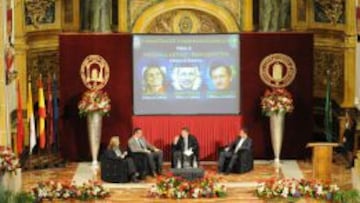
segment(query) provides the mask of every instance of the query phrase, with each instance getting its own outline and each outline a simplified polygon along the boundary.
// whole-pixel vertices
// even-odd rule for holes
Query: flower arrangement
[[[189,181],[184,179],[180,177],[173,176],[172,174],[167,174],[169,175],[158,177],[156,184],[151,187],[148,193],[148,197],[161,198],[173,198],[177,199],[192,198],[196,199],[197,198],[213,198],[222,197],[226,196],[226,189],[224,185],[220,184],[218,179],[213,176],[209,175],[201,179],[193,181]]]
[[[5,172],[16,172],[16,169],[20,168],[19,160],[16,155],[12,151],[10,148],[4,148],[0,149],[0,175],[4,173]]]
[[[292,96],[290,92],[283,88],[275,88],[271,90],[266,90],[264,95],[261,100],[261,103],[262,111],[265,115],[269,116],[273,114],[282,113],[284,114],[288,112],[292,112],[294,108]]]
[[[46,200],[52,200],[59,199],[57,200],[77,199],[82,200],[103,199],[110,195],[109,191],[104,188],[99,182],[90,181],[78,186],[74,184],[64,184],[59,182],[50,181],[46,182],[40,182],[31,190],[30,194],[39,202]]]
[[[341,202],[350,202],[356,200],[360,197],[358,191],[343,191],[335,184],[331,184],[327,182],[323,182],[312,180],[308,180],[300,179],[302,180],[290,179],[282,179],[276,180],[272,179],[267,181],[259,183],[258,184],[255,192],[258,197],[266,199],[271,199],[282,198],[286,199],[290,201],[294,201],[300,198],[311,198],[328,201]]]
[[[83,94],[81,99],[78,105],[79,111],[80,116],[85,116],[90,113],[96,112],[100,112],[103,115],[107,115],[111,109],[110,100],[110,99],[107,93],[101,90],[88,90]]]

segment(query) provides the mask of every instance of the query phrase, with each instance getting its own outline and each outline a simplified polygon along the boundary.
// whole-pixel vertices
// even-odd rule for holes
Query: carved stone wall
[[[314,96],[317,97],[324,98],[326,93],[326,83],[327,85],[326,76],[326,71],[330,69],[330,74],[332,93],[332,98],[339,103],[343,102],[344,94],[344,52],[341,50],[330,50],[322,48],[317,48],[314,50],[315,54],[314,60],[315,66],[313,76],[314,74]]]
[[[163,2],[167,0],[128,0],[128,19],[129,31],[131,29],[138,18],[145,10],[154,5]],[[234,18],[241,30],[242,14],[242,0],[204,0],[204,2],[213,4],[222,8],[226,9]],[[206,23],[201,29],[204,30],[221,30],[218,23],[210,23],[211,16],[206,15],[199,11],[193,10],[194,13],[200,21]],[[157,19],[153,24],[160,20],[168,23],[171,18],[174,17],[175,13],[169,12],[161,15],[161,19]],[[166,28],[162,26],[156,25],[151,25],[157,27],[157,29],[163,33],[169,32],[170,28]],[[215,26],[213,27],[207,27],[209,26]],[[154,33],[154,30],[150,31]],[[182,12],[184,11],[179,11]]]
[[[186,9],[180,9],[178,10],[174,10],[160,15],[153,20],[148,29],[150,33],[220,33],[226,31],[220,21],[214,17],[207,14],[203,12],[194,10]]]
[[[142,13],[145,10],[149,7],[155,4],[164,1],[162,0],[128,0],[129,7],[128,11],[129,15],[128,20],[128,25],[132,27],[136,20]],[[131,30],[130,28],[129,30]]]
[[[346,10],[345,5],[345,0],[336,0],[338,1],[330,0],[315,0],[314,3],[314,21],[322,23],[344,24],[345,22],[345,14]]]
[[[48,75],[52,76],[55,74],[56,78],[59,78],[59,54],[57,50],[52,50],[54,51],[31,52],[28,55],[27,61],[28,67],[27,76],[28,80],[30,77],[32,82],[32,87],[33,99],[35,100],[37,99],[36,94],[37,96],[37,81],[39,77],[40,73],[42,76],[44,86],[44,90],[47,90],[46,83]]]

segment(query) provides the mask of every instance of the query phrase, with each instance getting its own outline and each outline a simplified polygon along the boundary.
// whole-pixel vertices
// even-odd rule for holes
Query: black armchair
[[[146,154],[139,152],[132,152],[130,151],[132,150],[128,149],[129,156],[134,160],[135,166],[137,170],[140,175],[140,177],[142,180],[145,176],[150,174],[150,170],[148,160]]]
[[[240,150],[236,153],[238,153],[238,159],[234,167],[232,172],[237,173],[243,173],[251,171],[253,168],[253,159],[252,152],[251,150],[247,150],[243,149],[244,150]]]
[[[126,165],[125,161],[124,161],[120,159],[112,159],[103,154],[101,157],[101,179],[104,181],[114,183],[125,183],[130,181],[128,174],[128,169]]]
[[[234,173],[244,173],[248,172],[252,170],[254,166],[254,162],[252,153],[252,149],[248,150],[249,149],[241,149],[237,152],[238,156],[237,159],[233,168],[231,172]],[[221,147],[218,149],[218,153],[219,155],[221,151],[224,151],[227,146],[223,146],[225,147]],[[229,158],[225,160],[225,169],[228,165],[230,161],[230,158]]]

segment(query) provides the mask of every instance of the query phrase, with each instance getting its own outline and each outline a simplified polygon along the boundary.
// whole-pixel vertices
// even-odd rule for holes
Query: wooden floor
[[[257,198],[254,194],[254,187],[247,187],[246,184],[238,187],[235,185],[237,184],[260,181],[270,178],[283,178],[284,176],[282,171],[276,171],[272,164],[255,164],[254,170],[248,173],[239,175],[222,175],[216,174],[216,164],[204,165],[206,172],[217,176],[225,183],[234,183],[234,185],[228,188],[228,197],[217,199],[183,200],[180,202],[248,202],[255,203],[264,201]],[[70,163],[64,168],[48,169],[32,171],[26,171],[22,173],[23,189],[29,191],[38,182],[51,180],[65,182],[70,182],[72,181],[79,163]],[[92,201],[95,202],[129,202],[133,203],[140,202],[178,202],[178,200],[158,199],[147,198],[147,188],[131,187],[137,184],[125,184],[127,187],[116,188],[110,189],[111,195],[110,197],[104,200]],[[334,183],[338,184],[341,188],[348,189],[352,188],[351,177],[351,171],[345,168],[345,165],[341,158],[340,159],[336,159],[332,166],[333,175],[332,179]],[[312,178],[312,164],[308,161],[297,160],[297,164],[305,178]],[[152,178],[148,178],[141,183],[154,183],[156,179]],[[312,202],[304,200],[299,202]],[[169,166],[165,166],[165,173],[168,167]]]

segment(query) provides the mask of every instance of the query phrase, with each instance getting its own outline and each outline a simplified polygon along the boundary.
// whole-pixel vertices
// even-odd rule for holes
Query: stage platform
[[[211,199],[189,200],[184,200],[180,202],[215,202],[219,201],[224,202],[250,202],[255,203],[264,201],[257,198],[253,192],[257,182],[271,178],[312,178],[312,166],[310,161],[288,160],[282,161],[282,168],[277,172],[271,161],[265,160],[256,160],[254,170],[248,173],[242,174],[237,174],[223,175],[215,174],[217,166],[215,162],[201,162],[201,166],[205,169],[206,173],[213,173],[220,178],[222,183],[228,188],[228,196],[223,199]],[[23,189],[29,191],[38,181],[46,181],[50,180],[66,182],[74,181],[78,184],[93,178],[93,175],[90,162],[82,162],[80,163],[70,163],[64,168],[58,168],[23,172]],[[93,201],[96,202],[105,202],[109,203],[116,202],[166,202],[178,202],[175,200],[155,200],[146,197],[148,189],[157,180],[148,176],[144,181],[137,183],[114,184],[110,183],[104,183],[105,187],[110,189],[111,193],[111,197],[105,200]],[[351,170],[347,170],[343,162],[337,159],[332,166],[333,176],[331,180],[342,188],[347,189],[352,188],[351,175]],[[169,170],[170,164],[165,162],[164,167],[165,174]],[[100,180],[99,174],[96,178]]]

